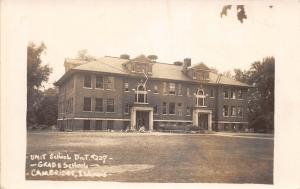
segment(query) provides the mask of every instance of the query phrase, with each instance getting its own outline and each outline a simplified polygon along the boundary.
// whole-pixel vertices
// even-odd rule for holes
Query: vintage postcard
[[[21,44],[23,62],[21,67],[22,97],[13,102],[18,105],[19,100],[26,104],[16,113],[24,113],[21,121],[24,132],[21,163],[24,169],[20,177],[28,185],[42,182],[60,184],[76,185],[76,181],[98,184],[120,183],[125,184],[137,183],[196,184],[220,184],[219,187],[234,183],[236,187],[276,187],[275,153],[277,148],[275,140],[283,140],[277,134],[280,129],[276,121],[277,101],[275,90],[281,77],[274,71],[282,68],[277,61],[282,56],[277,43],[286,44],[279,38],[280,24],[290,25],[278,19],[284,11],[294,13],[293,21],[297,29],[291,35],[299,33],[298,15],[299,1],[289,5],[279,4],[271,1],[239,4],[225,1],[77,1],[28,1],[26,3],[19,1],[3,2],[1,8],[5,10],[4,15],[12,15],[12,9],[20,12],[13,18],[21,25],[22,38]],[[9,183],[7,176],[2,176],[1,180],[7,188],[17,185]],[[4,86],[9,92],[16,90],[5,82]],[[5,127],[13,114],[5,114]],[[6,134],[1,143],[7,145],[10,138]],[[4,74],[1,79],[13,78],[10,74]],[[4,170],[9,169],[7,164],[0,163]],[[16,69],[12,63],[8,70]],[[14,98],[6,92],[5,97]],[[6,22],[8,28],[14,28]],[[294,48],[300,44],[295,42]]]

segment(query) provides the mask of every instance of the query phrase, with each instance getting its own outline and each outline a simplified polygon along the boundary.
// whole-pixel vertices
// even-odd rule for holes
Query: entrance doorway
[[[198,116],[198,126],[203,129],[206,130],[208,130],[208,114],[206,113],[199,113]]]
[[[143,125],[145,128],[145,130],[149,130],[149,113],[151,112],[147,111],[136,111],[136,129],[139,130]]]

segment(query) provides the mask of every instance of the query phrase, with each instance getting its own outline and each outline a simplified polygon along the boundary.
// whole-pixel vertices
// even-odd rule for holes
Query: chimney
[[[188,67],[191,66],[191,58],[185,58],[183,62],[183,72],[186,72]]]
[[[191,58],[185,58],[184,61],[183,66],[187,67],[186,68],[190,66],[191,66]]]

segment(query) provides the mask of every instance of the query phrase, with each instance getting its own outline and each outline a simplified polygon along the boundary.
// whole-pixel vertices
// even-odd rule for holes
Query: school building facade
[[[147,130],[153,131],[165,126],[196,126],[208,131],[234,131],[232,130],[245,131],[248,127],[247,106],[248,88],[251,86],[221,75],[211,71],[205,64],[202,63],[191,65],[191,59],[187,58],[182,62],[178,61],[172,64],[160,63],[143,55],[131,59],[127,56],[122,55],[119,57],[113,57],[107,56],[91,61],[86,61],[74,59],[66,59],[64,63],[65,69],[65,74],[54,84],[59,87],[58,110],[58,125],[61,130],[105,130],[109,129],[114,130],[123,130],[127,129],[136,130],[143,126]]]

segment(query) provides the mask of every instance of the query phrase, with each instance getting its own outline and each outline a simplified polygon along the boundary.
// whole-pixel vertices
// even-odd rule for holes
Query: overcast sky
[[[225,2],[191,1],[63,1],[34,1],[34,3],[23,4],[22,10],[23,14],[22,21],[28,29],[28,40],[37,43],[44,41],[47,47],[47,53],[44,57],[44,62],[50,65],[53,69],[49,82],[52,83],[60,78],[64,74],[63,60],[68,57],[75,57],[79,49],[87,49],[89,53],[97,57],[106,55],[115,56],[125,53],[133,57],[142,54],[157,54],[159,62],[171,63],[188,57],[192,59],[192,64],[203,62],[210,67],[215,67],[221,72],[237,68],[248,69],[253,62],[268,56],[274,56],[274,45],[276,41],[276,14],[278,7],[269,8],[270,3],[258,4],[253,3],[245,5],[247,18],[242,25],[237,19],[235,6],[230,9],[227,17],[220,18],[220,13]]]

